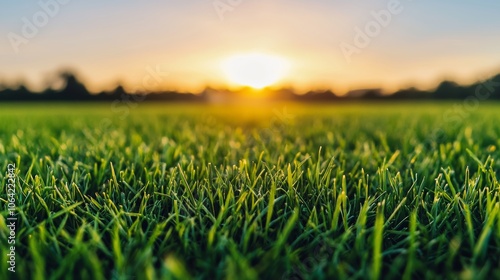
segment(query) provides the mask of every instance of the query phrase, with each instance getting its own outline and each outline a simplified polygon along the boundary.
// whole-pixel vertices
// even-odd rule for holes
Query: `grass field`
[[[0,104],[0,197],[1,201],[0,234],[1,248],[0,279],[258,279],[397,279],[423,278],[500,279],[500,201],[499,166],[500,104],[482,105],[475,109],[446,113],[454,104],[344,104],[325,106],[304,106],[279,104],[262,107],[206,107],[199,105],[162,105],[140,104],[128,113],[111,109],[110,105],[39,105]],[[16,274],[8,272],[7,164],[16,164],[16,210],[19,218],[16,233]]]

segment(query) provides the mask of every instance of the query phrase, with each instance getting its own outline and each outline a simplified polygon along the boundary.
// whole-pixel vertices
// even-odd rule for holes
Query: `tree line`
[[[90,93],[82,82],[72,73],[66,72],[59,75],[63,82],[62,88],[58,89],[48,88],[40,92],[33,92],[24,85],[20,85],[14,88],[0,85],[0,101],[115,101],[126,100],[157,101],[211,102],[218,100],[238,99],[245,96],[244,90],[235,92],[208,88],[198,94],[169,91],[133,93],[128,92],[121,86],[117,86],[114,90],[97,93]],[[433,90],[426,91],[415,88],[402,89],[389,94],[384,93],[379,89],[368,89],[352,91],[344,95],[338,95],[330,90],[322,91],[310,91],[304,94],[298,94],[292,89],[268,89],[267,99],[275,100],[311,102],[321,102],[351,100],[461,100],[473,98],[481,100],[500,100],[500,73],[487,80],[467,85],[460,85],[451,81],[443,81]]]

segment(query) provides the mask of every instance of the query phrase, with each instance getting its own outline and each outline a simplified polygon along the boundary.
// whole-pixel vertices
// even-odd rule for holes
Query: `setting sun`
[[[235,84],[245,86],[249,86],[256,89],[260,89],[274,84],[280,81],[286,74],[289,67],[289,63],[285,59],[272,55],[257,53],[251,53],[232,56],[223,61],[222,68],[229,82]]]

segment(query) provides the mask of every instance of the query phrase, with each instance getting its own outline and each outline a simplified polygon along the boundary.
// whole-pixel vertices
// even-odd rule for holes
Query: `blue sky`
[[[339,44],[343,43],[354,46],[355,28],[364,29],[368,23],[374,20],[372,13],[387,9],[392,0],[380,1],[365,1],[243,0],[220,17],[212,0],[68,0],[66,5],[60,4],[58,12],[25,43],[19,45],[17,54],[8,34],[22,35],[23,17],[32,22],[35,14],[43,10],[37,1],[3,1],[0,5],[0,82],[9,83],[24,81],[38,89],[51,81],[53,73],[63,67],[75,68],[92,90],[106,89],[121,83],[130,88],[138,87],[148,67],[159,66],[169,73],[169,78],[160,85],[165,88],[198,91],[206,85],[222,86],[228,83],[219,67],[220,61],[230,55],[256,51],[278,55],[290,61],[292,68],[281,84],[302,88],[331,88],[339,92],[365,87],[382,87],[389,90],[412,85],[430,89],[442,78],[454,79],[462,83],[485,78],[500,71],[500,19],[497,15],[500,10],[500,1],[431,1],[399,0],[402,12],[392,15],[389,24],[379,30],[366,47],[361,48],[347,59]],[[222,4],[229,4],[229,0],[220,0]],[[45,3],[57,0],[40,0]]]

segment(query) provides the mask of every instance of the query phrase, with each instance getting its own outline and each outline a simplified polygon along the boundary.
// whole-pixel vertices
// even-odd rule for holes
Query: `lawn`
[[[394,103],[311,105],[278,104],[252,107],[227,106],[135,104],[136,108],[126,109],[103,104],[0,104],[0,200],[2,205],[0,219],[0,279],[329,279],[500,278],[500,192],[499,173],[500,123],[498,119],[500,104],[481,104],[478,108],[465,107],[458,101],[454,103]],[[8,170],[10,164],[15,166],[16,192],[15,273],[9,272]]]

